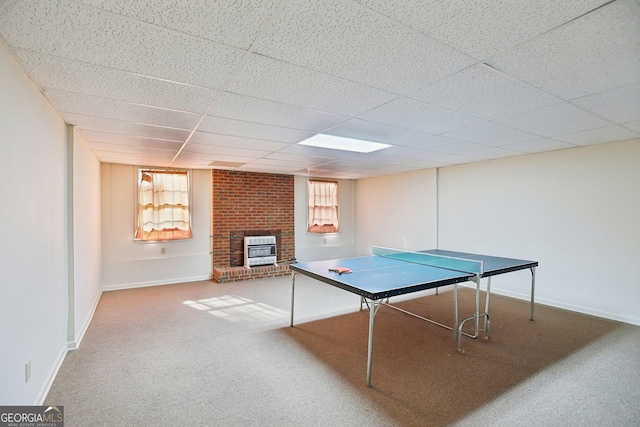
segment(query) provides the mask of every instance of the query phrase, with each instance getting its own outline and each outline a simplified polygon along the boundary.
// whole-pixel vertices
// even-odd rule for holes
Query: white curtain
[[[138,227],[136,233],[136,239],[145,240],[171,240],[188,238],[192,237],[190,221],[190,215],[188,181],[188,175],[186,171],[141,170],[139,174],[139,184],[138,195],[139,199],[138,210]]]
[[[327,233],[339,231],[338,206],[338,183],[333,181],[309,180],[308,227],[309,232]]]

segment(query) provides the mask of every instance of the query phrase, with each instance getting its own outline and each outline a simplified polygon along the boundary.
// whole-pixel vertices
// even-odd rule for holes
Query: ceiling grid
[[[453,0],[392,1],[388,0],[219,0],[215,2],[200,0],[6,0],[0,3],[0,38],[67,123],[74,124],[101,162],[205,169],[210,168],[355,179],[610,142],[640,137],[640,5],[637,0],[512,0],[508,2]],[[384,143],[392,146],[369,154],[299,145],[319,133]]]

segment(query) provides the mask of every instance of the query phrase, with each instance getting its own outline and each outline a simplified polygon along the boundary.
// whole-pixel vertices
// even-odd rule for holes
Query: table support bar
[[[391,304],[387,303],[382,303],[386,306],[401,312],[408,315],[412,316],[435,325],[449,330],[455,333],[457,329],[453,327],[440,323],[431,319],[423,317],[417,314],[403,309]],[[477,335],[473,335],[467,332],[461,331],[462,335],[466,336],[470,338],[477,338]]]

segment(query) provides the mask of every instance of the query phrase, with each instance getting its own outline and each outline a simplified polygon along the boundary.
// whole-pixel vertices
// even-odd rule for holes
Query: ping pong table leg
[[[461,352],[461,328],[459,324],[458,300],[458,286],[456,282],[454,285],[454,330],[456,342],[458,345],[458,351]]]
[[[373,338],[374,326],[374,321],[377,311],[382,304],[382,300],[377,301],[375,300],[371,300],[368,304],[370,312],[369,315],[369,327],[368,348],[367,365],[367,369],[366,386],[371,388],[372,362]]]
[[[374,301],[371,301],[370,311],[368,345],[367,368],[366,386],[371,388],[372,360],[373,338],[374,322],[375,312],[374,305]]]
[[[490,294],[491,280],[491,276],[489,276],[487,280],[487,287],[485,303],[485,313],[488,315],[489,313],[489,306]],[[487,330],[487,326],[488,316],[486,316],[485,315],[484,322],[484,328],[485,332]]]
[[[297,274],[297,272],[292,272],[292,280],[291,301],[291,305],[290,322],[290,326],[293,327],[294,321],[294,310],[295,290],[295,281]]]
[[[458,287],[457,283],[455,284],[454,285],[454,326],[456,329],[456,334],[457,334],[459,318],[458,313]]]
[[[478,275],[475,280],[476,286],[475,310],[475,337],[479,337],[479,318],[480,314],[479,310],[480,304],[480,285],[481,279]]]
[[[490,282],[489,280],[487,291],[487,298],[485,306],[486,309],[484,313],[480,313],[480,286],[481,278],[479,275],[472,280],[476,285],[475,312],[472,316],[466,318],[459,322],[458,315],[458,299],[457,284],[454,284],[454,295],[455,317],[455,335],[459,354],[465,354],[465,352],[462,348],[462,335],[467,335],[474,339],[478,337],[480,332],[479,323],[480,316],[484,316],[485,320],[484,329],[487,333],[484,341],[489,341],[490,329],[490,320],[488,312],[489,301],[488,300],[488,295],[490,291]],[[475,331],[474,335],[470,335],[463,332],[464,323],[473,319],[475,322]]]
[[[532,276],[531,289],[531,302],[530,313],[531,311],[530,320],[533,321],[534,319],[534,303],[535,283],[535,273],[536,269],[537,268],[534,267],[530,268]]]

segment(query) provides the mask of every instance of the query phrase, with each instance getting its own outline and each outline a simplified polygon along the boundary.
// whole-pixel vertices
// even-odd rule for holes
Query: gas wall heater
[[[266,265],[276,265],[277,260],[276,247],[276,236],[248,236],[244,238],[244,249],[245,267],[249,268],[253,266]]]

